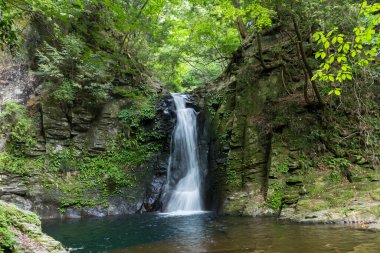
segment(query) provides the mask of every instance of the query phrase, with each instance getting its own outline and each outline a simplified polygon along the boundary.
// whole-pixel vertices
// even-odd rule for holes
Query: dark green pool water
[[[235,217],[217,217],[210,213],[206,214],[187,216],[172,216],[153,214],[118,217],[59,221],[55,220],[43,222],[43,231],[50,235],[64,244],[66,248],[76,252],[103,252],[124,253],[133,252],[155,253],[222,252],[287,253],[322,253],[326,252],[339,253],[347,252],[358,253],[380,253],[380,234],[358,230],[351,226],[337,225],[314,225],[298,224],[267,218],[259,219]]]

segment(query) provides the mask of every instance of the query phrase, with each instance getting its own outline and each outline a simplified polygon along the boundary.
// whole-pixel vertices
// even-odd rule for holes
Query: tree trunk
[[[242,17],[240,16],[238,16],[237,19],[237,23],[238,29],[242,39],[246,39],[247,35],[247,31]],[[241,9],[240,0],[233,0],[234,6],[238,9],[240,10]]]
[[[300,30],[295,16],[293,15],[292,14],[292,19],[296,35],[297,35],[297,41],[302,60],[307,72],[308,78],[309,79],[311,84],[314,92],[317,98],[319,104],[322,106],[324,105],[323,101],[318,90],[318,88],[315,82],[316,81],[311,80],[311,79],[313,75],[312,70],[307,60],[307,59],[303,45],[303,42]]]
[[[264,61],[262,50],[261,35],[258,31],[257,34],[257,38],[258,50],[260,62],[264,70],[268,69],[267,68]]]

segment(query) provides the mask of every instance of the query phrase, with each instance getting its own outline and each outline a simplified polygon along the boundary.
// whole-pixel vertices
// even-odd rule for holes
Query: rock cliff
[[[236,54],[229,67],[221,78],[196,91],[199,105],[208,110],[215,132],[213,143],[216,155],[213,161],[217,176],[216,181],[220,195],[219,207],[222,212],[229,215],[247,215],[251,216],[274,215],[299,221],[316,222],[346,222],[371,223],[380,221],[380,194],[379,136],[378,131],[380,125],[378,101],[370,94],[365,95],[374,102],[368,112],[360,115],[349,105],[354,103],[345,96],[341,105],[326,95],[324,99],[329,99],[327,107],[306,104],[303,95],[304,74],[294,42],[286,36],[288,27],[280,26],[268,32],[262,37],[262,51],[266,67],[263,68],[255,37],[249,38]],[[316,66],[315,60],[309,58],[311,65]]]
[[[64,107],[43,98],[43,84],[38,87],[38,82],[33,84],[33,90],[29,85],[35,76],[28,68],[2,65],[1,85],[2,99],[18,102],[26,106],[26,114],[32,121],[33,126],[25,138],[30,139],[32,144],[2,142],[2,148],[8,147],[8,152],[1,153],[0,162],[0,200],[13,203],[24,209],[34,211],[44,218],[99,216],[132,213],[144,211],[152,211],[160,209],[160,199],[162,187],[166,179],[167,160],[170,152],[170,137],[174,124],[173,114],[174,106],[169,95],[155,82],[146,83],[143,88],[131,85],[117,87],[109,101],[101,105],[93,107],[78,104],[70,108]],[[20,155],[9,150],[10,145],[14,151],[22,151]],[[20,83],[12,76],[20,76]]]

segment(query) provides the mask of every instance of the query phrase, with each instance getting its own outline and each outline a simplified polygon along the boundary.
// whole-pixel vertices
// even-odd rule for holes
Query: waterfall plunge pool
[[[189,253],[196,252],[241,253],[326,253],[376,253],[380,252],[380,234],[359,230],[349,225],[320,225],[300,224],[269,218],[219,217],[210,212],[193,215],[151,214],[98,218],[93,218],[73,220],[49,220],[43,221],[43,231],[63,243],[68,250],[75,252],[149,253]]]

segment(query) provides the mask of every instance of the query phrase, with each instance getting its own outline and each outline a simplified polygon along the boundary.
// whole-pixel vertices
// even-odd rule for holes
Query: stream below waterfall
[[[313,225],[292,223],[275,219],[267,218],[218,217],[211,213],[204,213],[195,215],[179,216],[164,214],[150,214],[101,218],[94,218],[62,221],[52,220],[43,221],[43,231],[60,241],[71,251],[76,252],[151,253],[159,253],[225,252],[280,253],[376,253],[380,252],[380,234],[355,229],[349,225]]]

